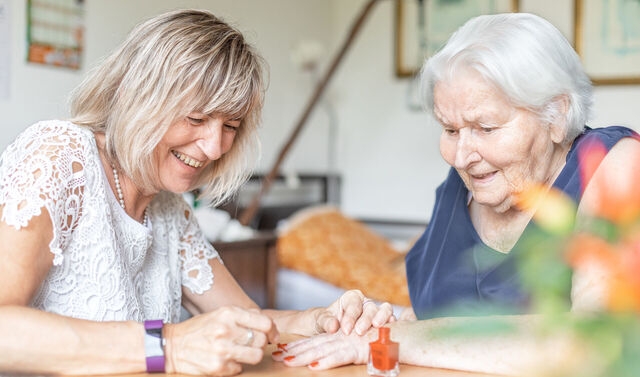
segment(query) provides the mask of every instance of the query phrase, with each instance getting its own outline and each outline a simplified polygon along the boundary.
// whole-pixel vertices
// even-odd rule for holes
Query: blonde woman
[[[277,341],[279,331],[309,335],[324,332],[364,332],[372,325],[379,326],[393,318],[390,305],[368,305],[359,291],[349,291],[328,308],[316,308],[301,312],[261,311],[233,279],[201,232],[188,206],[178,194],[199,186],[214,204],[226,199],[242,183],[258,151],[257,127],[263,100],[263,62],[240,33],[206,11],[184,10],[163,14],[137,26],[122,45],[91,73],[72,95],[71,121],[43,121],[28,128],[5,150],[0,161],[1,246],[0,283],[0,370],[6,372],[93,374],[151,372],[228,375],[241,372],[241,363],[256,363],[261,360],[265,343]],[[181,304],[195,316],[178,324]]]

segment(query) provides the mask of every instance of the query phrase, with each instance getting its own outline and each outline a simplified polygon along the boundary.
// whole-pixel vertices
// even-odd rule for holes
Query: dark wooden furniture
[[[253,229],[264,230],[272,230],[276,228],[279,220],[288,218],[292,214],[305,207],[322,204],[328,204],[339,206],[340,198],[341,177],[337,174],[328,173],[324,174],[301,173],[296,175],[298,182],[297,187],[288,187],[285,176],[277,176],[272,185],[270,192],[262,198],[262,203],[250,225]],[[253,196],[260,190],[265,177],[260,174],[254,174],[241,188],[233,200],[217,208],[226,211],[234,218],[247,208]]]
[[[274,232],[260,232],[250,239],[230,242],[213,242],[212,244],[220,255],[225,265],[248,295],[262,308],[275,308],[276,275],[277,271],[276,238]]]

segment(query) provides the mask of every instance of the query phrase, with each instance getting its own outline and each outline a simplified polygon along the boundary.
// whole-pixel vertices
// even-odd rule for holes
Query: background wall
[[[330,167],[327,147],[330,123],[337,127],[336,165],[343,178],[342,207],[347,214],[360,217],[424,221],[428,219],[434,200],[434,190],[448,170],[438,153],[439,126],[422,113],[408,110],[407,95],[411,80],[395,78],[393,62],[394,1],[386,0],[377,5],[329,88],[324,106],[317,109],[283,168],[285,172],[307,171],[324,172]],[[265,105],[262,130],[263,156],[259,168],[267,170],[302,109],[313,87],[314,76],[297,68],[290,58],[292,49],[302,41],[315,40],[326,48],[321,60],[321,73],[341,42],[355,15],[366,2],[361,0],[137,0],[134,4],[128,0],[86,1],[86,47],[82,70],[78,72],[25,63],[25,5],[23,0],[10,0],[11,24],[11,87],[9,101],[0,101],[1,124],[0,149],[4,149],[20,131],[37,120],[68,116],[66,101],[68,94],[80,81],[84,73],[119,43],[138,21],[166,10],[185,7],[207,8],[241,29],[263,54],[270,66],[270,82]],[[624,124],[640,130],[636,108],[640,98],[640,86],[613,86],[595,88],[595,116],[590,125]],[[550,20],[571,40],[573,39],[572,8],[573,0],[521,0],[521,10],[536,13]]]
[[[240,29],[251,43],[255,45],[269,64],[270,82],[264,112],[262,139],[268,157],[286,136],[310,89],[309,77],[296,68],[290,58],[290,51],[299,40],[316,40],[327,46],[330,38],[331,13],[328,4],[322,0],[138,0],[134,3],[128,0],[87,1],[85,8],[85,50],[81,71],[75,71],[25,62],[26,50],[26,8],[24,0],[11,0],[11,91],[9,101],[0,101],[0,112],[3,116],[1,121],[0,148],[4,149],[24,128],[38,120],[64,117],[68,116],[67,101],[69,92],[82,80],[83,75],[121,42],[135,25],[144,19],[168,10],[190,7],[208,9]],[[306,141],[305,151],[294,158],[299,167],[316,170],[326,169],[326,134],[314,116],[305,135]]]
[[[394,75],[393,46],[393,19],[394,5],[392,1],[384,1],[377,6],[351,53],[341,68],[334,87],[336,100],[340,101],[338,116],[340,123],[340,146],[339,163],[344,172],[343,207],[346,212],[361,216],[421,220],[429,219],[435,198],[435,188],[445,177],[448,169],[438,153],[439,126],[425,115],[408,110],[407,95],[410,79],[397,79]],[[640,86],[595,87],[595,117],[589,124],[596,127],[617,124],[627,125],[640,132],[640,120],[637,108],[640,98]],[[520,10],[537,14],[546,18],[560,29],[569,40],[573,40],[573,0],[520,0]],[[363,0],[340,1],[334,0],[332,14],[337,25],[334,29],[334,41],[340,39],[354,15],[367,2]]]

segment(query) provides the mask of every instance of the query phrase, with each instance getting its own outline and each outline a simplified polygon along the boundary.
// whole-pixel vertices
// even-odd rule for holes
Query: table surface
[[[366,369],[366,365],[351,365],[323,371],[313,371],[306,367],[296,367],[298,368],[286,367],[283,363],[272,361],[271,354],[275,349],[275,345],[268,345],[265,351],[265,355],[262,361],[256,365],[244,365],[242,374],[238,375],[240,377],[274,376],[327,377],[333,377],[368,376]],[[406,365],[400,365],[400,377],[487,377],[487,374],[475,373],[433,368],[429,368]],[[166,375],[160,374],[132,374],[128,375],[119,375],[116,377],[161,377]],[[173,374],[166,377],[175,376],[193,377],[188,375]]]

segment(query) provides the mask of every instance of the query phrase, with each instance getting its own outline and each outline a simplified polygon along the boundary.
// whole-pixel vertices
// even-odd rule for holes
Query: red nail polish
[[[309,364],[311,367],[317,367],[319,364],[317,361],[315,362],[311,362],[313,363]]]
[[[290,361],[294,359],[296,357],[294,356],[288,356],[283,359],[286,361]]]
[[[390,328],[386,327],[381,327],[379,330],[379,337],[377,341],[369,343],[370,345],[370,353],[367,368],[368,375],[390,377],[396,377],[399,373],[398,357],[399,355],[399,344],[390,340]]]
[[[279,356],[284,352],[280,351],[276,351],[271,354],[275,356]]]
[[[278,343],[277,346],[277,348],[282,350],[285,351],[286,351],[286,349],[287,343],[282,344]]]

